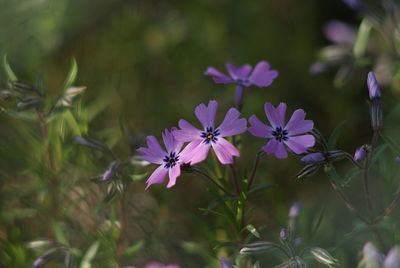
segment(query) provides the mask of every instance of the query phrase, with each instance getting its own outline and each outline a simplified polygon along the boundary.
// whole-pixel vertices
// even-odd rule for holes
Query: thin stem
[[[193,170],[199,174],[203,175],[204,177],[210,181],[216,186],[218,187],[218,189],[225,193],[227,196],[232,197],[237,197],[237,196],[229,192],[225,189],[211,177],[205,172],[202,170],[198,168],[193,167]]]
[[[373,217],[373,211],[371,202],[371,198],[369,190],[368,176],[369,174],[369,155],[367,155],[367,157],[363,174],[363,185],[364,193],[367,205],[367,206],[369,218],[371,221]]]
[[[370,225],[370,222],[363,217],[359,212],[351,203],[343,192],[340,187],[334,180],[331,179],[329,180],[332,186],[336,193],[338,193],[338,194],[346,206],[350,211],[352,213],[358,218],[362,221],[368,225]]]
[[[248,191],[250,190],[254,180],[258,167],[260,158],[264,153],[264,151],[260,151],[258,152],[257,152],[254,164],[253,169],[250,176],[249,181],[247,188],[247,192]]]
[[[234,183],[237,195],[239,196],[241,191],[237,175],[235,167],[235,164],[231,165],[229,165],[229,166],[231,170]]]
[[[378,216],[372,221],[372,224],[375,224],[381,221],[385,217],[390,215],[396,207],[398,204],[400,200],[400,195],[399,193],[396,197],[386,209]]]
[[[348,153],[349,152],[342,151],[345,157],[356,166],[361,169],[364,169],[364,166],[363,166],[354,160],[353,156]]]

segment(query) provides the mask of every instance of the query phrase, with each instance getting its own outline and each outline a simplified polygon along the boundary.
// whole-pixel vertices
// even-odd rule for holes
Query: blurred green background
[[[357,26],[360,20],[355,13],[338,0],[270,1],[261,0],[243,1],[215,0],[188,1],[122,0],[93,1],[87,0],[0,0],[0,52],[7,53],[10,64],[22,81],[35,81],[37,74],[43,74],[48,91],[54,96],[58,94],[70,65],[70,60],[75,57],[79,67],[77,85],[88,86],[81,103],[100,111],[89,125],[90,132],[99,133],[113,143],[112,135],[117,135],[121,119],[135,132],[142,132],[160,137],[162,129],[175,126],[181,117],[194,121],[194,107],[213,98],[220,103],[220,116],[232,105],[234,85],[215,85],[210,78],[203,75],[206,67],[213,66],[225,73],[224,63],[229,60],[238,65],[249,63],[254,65],[261,60],[266,60],[281,74],[269,88],[251,88],[247,90],[243,113],[245,117],[255,114],[264,119],[262,105],[267,101],[277,104],[282,101],[287,103],[289,112],[302,107],[321,131],[327,135],[342,121],[347,121],[339,142],[339,147],[352,153],[360,145],[368,141],[370,133],[365,79],[367,70],[357,69],[347,83],[340,89],[333,87],[334,71],[312,76],[308,71],[310,65],[315,61],[318,49],[328,44],[322,33],[323,25],[331,19],[342,19]],[[182,241],[194,241],[207,249],[212,247],[206,242],[215,220],[199,211],[197,207],[206,207],[210,198],[205,189],[209,185],[192,175],[185,175],[179,178],[177,186],[169,190],[158,184],[146,191],[144,182],[136,182],[130,186],[126,199],[128,220],[126,244],[130,245],[143,239],[146,248],[121,263],[140,265],[152,260],[180,264],[184,267],[203,267],[207,261],[206,253],[188,254],[182,246]],[[256,226],[266,225],[265,238],[276,240],[279,228],[286,224],[286,213],[293,201],[301,200],[305,206],[304,225],[313,220],[325,208],[325,217],[317,240],[321,247],[346,247],[345,242],[332,243],[336,235],[342,236],[351,230],[345,227],[352,222],[352,217],[330,189],[322,173],[310,180],[299,182],[293,178],[301,167],[297,159],[278,160],[273,157],[264,157],[258,179],[278,186],[256,194],[251,201],[255,209],[251,222]],[[95,230],[108,214],[99,218],[89,213],[101,198],[97,186],[87,181],[90,176],[104,171],[104,166],[97,166],[89,160],[74,159],[70,166],[79,170],[70,179],[93,198],[83,212],[71,212],[68,226],[73,246],[82,250],[90,246],[89,237],[97,235]],[[4,192],[15,187],[24,187],[23,161],[23,143],[14,132],[14,121],[2,113],[0,126],[1,138],[8,143],[2,154],[2,183]],[[46,226],[38,224],[40,217],[33,216],[19,220],[13,219],[3,224],[3,239],[24,242],[46,236]],[[238,166],[247,170],[251,167],[255,153],[265,142],[246,134],[243,138],[242,155]],[[348,250],[339,254],[346,255],[344,267],[354,267],[357,253],[363,241],[353,247],[348,245]],[[1,207],[6,211],[25,206],[17,198],[6,199]],[[121,155],[128,156],[130,152],[125,138],[115,144],[115,150]],[[17,233],[7,237],[4,228],[13,225]],[[27,250],[26,263],[34,260],[35,254]],[[82,219],[87,214],[95,220]],[[336,222],[335,229],[330,221]]]

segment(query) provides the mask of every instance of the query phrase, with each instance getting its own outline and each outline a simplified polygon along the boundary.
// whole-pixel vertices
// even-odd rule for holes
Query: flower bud
[[[367,84],[369,92],[369,98],[372,100],[381,98],[381,92],[379,88],[378,82],[373,71],[368,73]]]
[[[363,161],[366,158],[367,154],[370,150],[370,145],[363,145],[355,151],[353,159],[355,160],[353,161],[359,162]]]
[[[300,202],[295,202],[291,207],[289,211],[289,216],[290,218],[294,218],[298,216],[299,214],[300,209],[301,205]]]
[[[310,153],[301,158],[301,163],[302,161],[305,165],[306,164],[323,163],[326,159],[323,153]]]
[[[282,241],[286,241],[288,239],[289,235],[289,233],[287,229],[283,228],[282,230],[281,228],[280,234],[280,238]]]
[[[378,268],[380,267],[379,260],[379,255],[374,245],[370,242],[369,242],[365,244],[363,250],[363,259],[364,263],[368,264],[368,268]]]

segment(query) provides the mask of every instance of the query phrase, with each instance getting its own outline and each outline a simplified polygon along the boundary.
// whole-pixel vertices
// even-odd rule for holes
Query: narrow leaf
[[[75,58],[73,58],[71,62],[71,64],[69,72],[66,79],[64,83],[64,90],[71,87],[74,83],[76,79],[78,71],[78,67]]]
[[[9,81],[10,80],[11,82],[15,82],[19,79],[17,77],[11,68],[7,60],[7,55],[5,54],[3,58],[3,67]]]

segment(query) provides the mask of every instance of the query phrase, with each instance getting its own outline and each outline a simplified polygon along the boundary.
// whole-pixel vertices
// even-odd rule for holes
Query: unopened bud
[[[310,164],[323,163],[326,159],[323,153],[310,153],[301,158],[301,162],[303,162],[305,164]]]
[[[370,72],[368,73],[367,84],[369,92],[369,98],[372,100],[381,98],[381,92],[379,88],[378,82],[374,73],[375,72]]]
[[[301,205],[300,202],[295,202],[291,207],[289,211],[289,217],[294,218],[298,216],[299,214],[300,209]]]
[[[363,161],[366,158],[367,152],[364,147],[365,146],[363,146],[359,148],[355,151],[353,159],[355,160],[353,161],[359,162]]]
[[[289,235],[289,233],[287,229],[283,228],[282,230],[281,228],[280,234],[280,238],[282,241],[286,241],[288,239]]]

